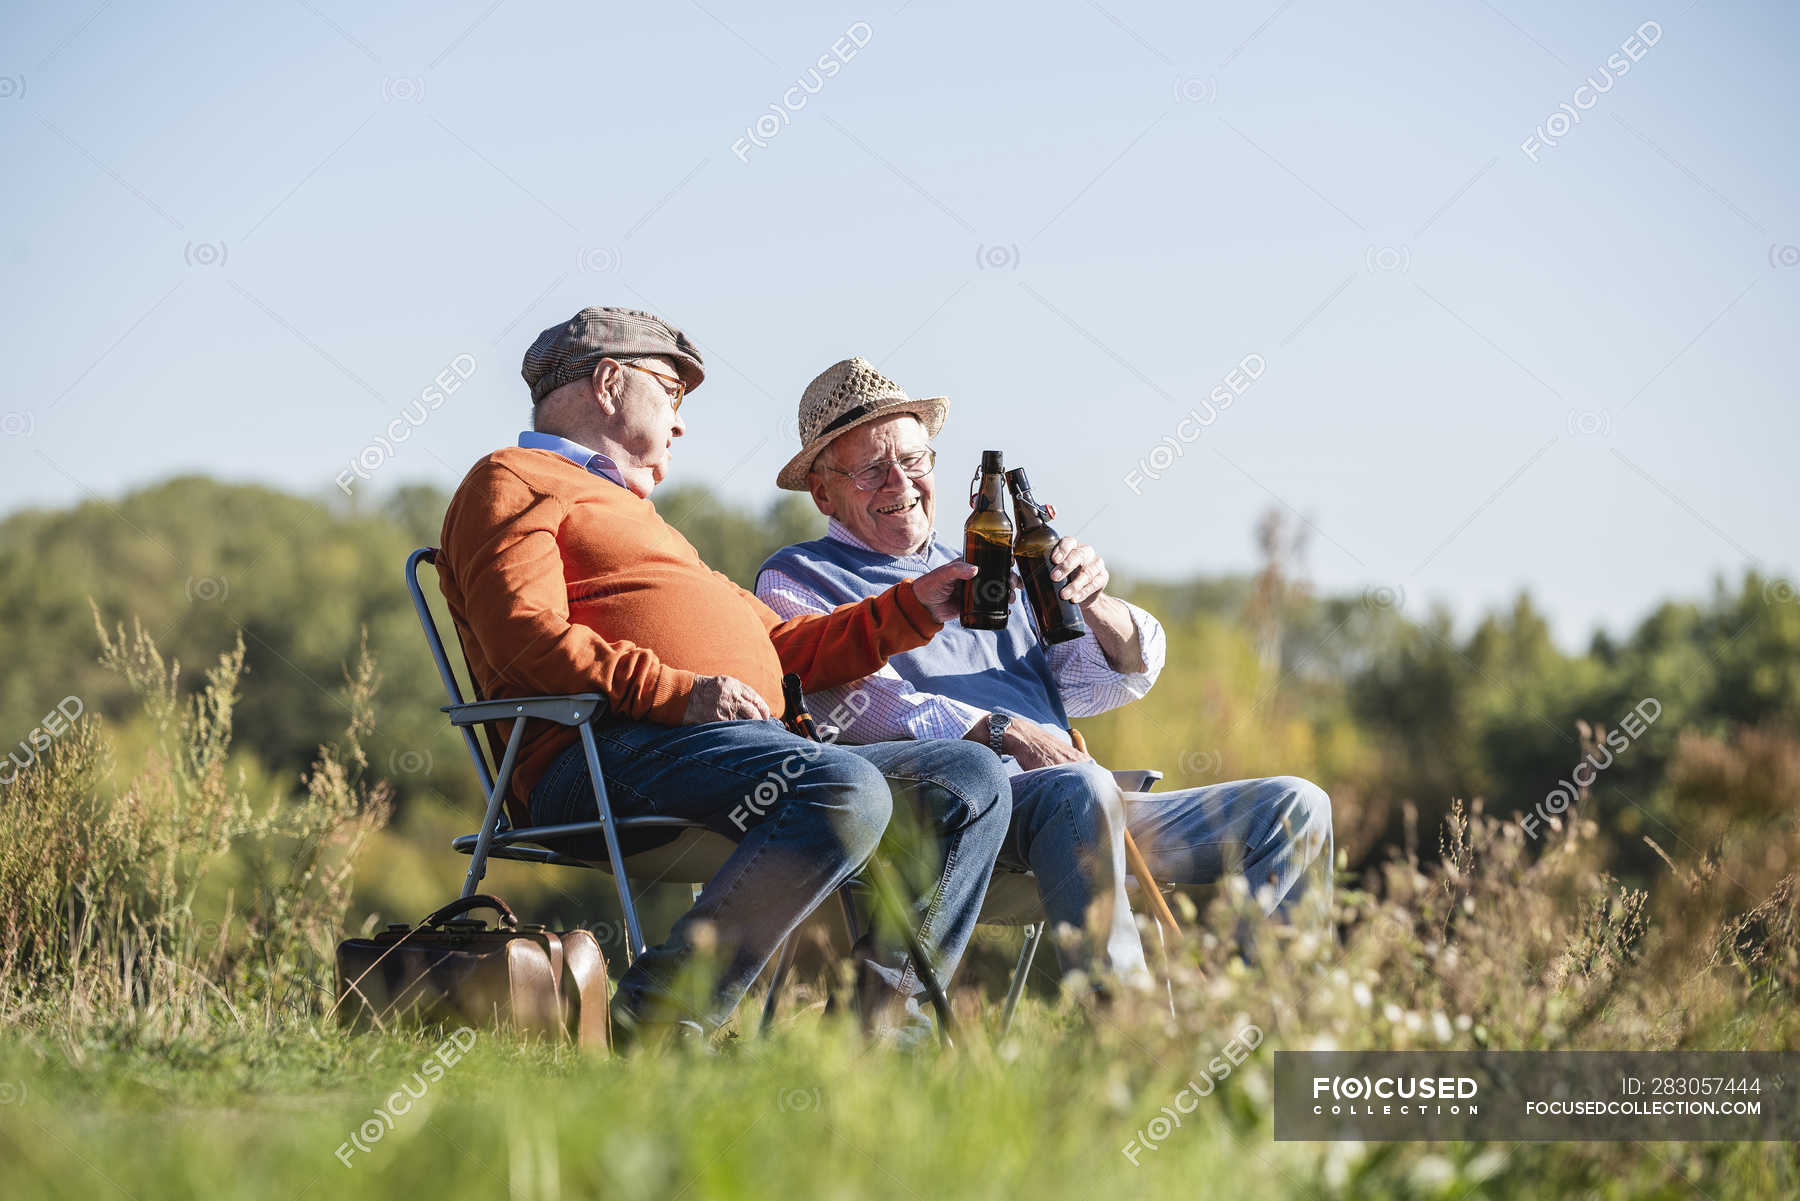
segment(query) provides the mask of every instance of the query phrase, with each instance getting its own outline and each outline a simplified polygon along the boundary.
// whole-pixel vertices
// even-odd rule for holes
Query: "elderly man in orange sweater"
[[[946,982],[971,935],[1011,815],[1007,779],[993,755],[966,740],[821,747],[790,734],[776,718],[783,672],[798,672],[806,689],[842,686],[880,669],[891,655],[924,646],[955,612],[954,589],[974,568],[955,562],[833,611],[786,620],[702,561],[691,545],[659,516],[649,496],[668,473],[673,440],[686,432],[681,402],[704,378],[701,354],[681,332],[647,312],[591,307],[538,335],[521,369],[534,401],[532,430],[477,462],[458,488],[444,520],[439,578],[475,680],[487,698],[598,691],[609,703],[594,729],[615,814],[667,814],[704,822],[738,841],[737,850],[662,944],[646,951],[621,978],[613,1013],[627,1036],[681,1031],[706,1035],[723,1023],[782,939],[866,862],[895,815],[935,834],[917,912],[921,941]],[[593,819],[597,812],[582,748],[571,729],[545,724],[522,746],[507,806],[514,823],[550,824]],[[901,947],[871,940],[859,946],[859,1008],[873,1029],[901,1021],[909,1044],[929,1034],[917,973]],[[702,942],[710,942],[716,973],[698,1004],[676,979],[694,964]],[[757,787],[772,779],[784,786],[772,804]],[[784,770],[803,751],[800,775]]]

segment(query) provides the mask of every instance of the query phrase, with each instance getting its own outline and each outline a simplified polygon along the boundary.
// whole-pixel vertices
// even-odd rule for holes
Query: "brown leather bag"
[[[508,906],[496,896],[478,894],[450,903],[415,926],[393,925],[371,938],[355,938],[339,943],[336,956],[337,1012],[340,1023],[355,1028],[461,1023],[493,1025],[556,1038],[570,1037],[580,1048],[606,1051],[611,1045],[606,964],[596,938],[587,930],[552,932],[540,924],[520,924]],[[495,927],[462,915],[481,908],[496,910],[500,920]]]

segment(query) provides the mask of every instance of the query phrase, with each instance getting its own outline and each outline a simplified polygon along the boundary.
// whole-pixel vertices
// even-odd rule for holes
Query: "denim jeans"
[[[1108,771],[1092,763],[1049,766],[1012,775],[1014,817],[998,866],[1032,870],[1050,927],[1066,922],[1085,933],[1072,957],[1058,941],[1059,966],[1135,977],[1146,971],[1143,949],[1126,897],[1123,830],[1128,828],[1159,881],[1194,886],[1215,884],[1231,873],[1240,873],[1264,913],[1292,918],[1309,895],[1309,880],[1322,884],[1316,901],[1329,905],[1333,850],[1330,800],[1320,787],[1296,776],[1250,779],[1161,793],[1120,793]]]
[[[1126,893],[1127,870],[1123,839],[1127,823],[1123,798],[1109,771],[1092,762],[1049,766],[1011,776],[1013,819],[997,865],[1003,868],[1032,871],[1050,930],[1066,924],[1082,932],[1075,947],[1066,947],[1061,939],[1052,938],[1061,970],[1099,971],[1139,980],[1149,976],[1143,948]]]
[[[846,747],[809,742],[771,720],[719,722],[677,727],[628,722],[597,722],[593,728],[614,816],[668,815],[699,822],[738,843],[735,851],[660,945],[648,948],[621,977],[614,1005],[630,1022],[695,1022],[708,1032],[723,1024],[783,940],[882,846],[911,890],[921,942],[946,986],[973,932],[1009,815],[1005,774],[991,753],[971,742],[929,741]],[[858,1002],[865,1016],[904,1006],[914,1026],[930,1027],[917,1000],[924,990],[900,940],[878,936],[859,943]],[[594,819],[597,812],[580,743],[555,760],[533,790],[530,814],[535,825]],[[706,974],[696,987],[693,971]]]
[[[1158,880],[1186,885],[1213,885],[1232,872],[1242,876],[1263,913],[1282,918],[1298,918],[1304,906],[1316,906],[1321,914],[1329,911],[1333,877],[1334,842],[1330,799],[1320,786],[1297,776],[1280,776],[1227,782],[1167,792],[1127,794],[1128,826]]]

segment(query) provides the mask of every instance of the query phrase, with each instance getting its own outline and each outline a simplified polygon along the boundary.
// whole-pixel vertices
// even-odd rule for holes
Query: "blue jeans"
[[[719,722],[677,727],[628,722],[596,722],[593,730],[614,816],[661,815],[694,820],[737,842],[737,848],[662,944],[647,949],[621,978],[613,1004],[630,1022],[696,1022],[709,1032],[724,1023],[783,939],[883,847],[913,889],[920,940],[946,986],[973,932],[1009,815],[1005,772],[987,749],[962,741],[923,741],[847,747],[808,742],[771,720]],[[858,1002],[865,1017],[903,1007],[915,1024],[930,1029],[917,1000],[924,989],[899,939],[879,936],[859,944]],[[554,762],[532,791],[531,814],[534,825],[596,819],[596,808],[582,746],[578,742]],[[690,975],[705,945],[712,971],[696,995]]]
[[[1329,797],[1318,786],[1296,776],[1250,779],[1161,793],[1120,793],[1108,771],[1092,763],[1055,765],[1011,776],[1014,816],[998,865],[1033,872],[1050,926],[1066,923],[1085,933],[1072,957],[1057,943],[1060,966],[1132,977],[1147,971],[1142,947],[1126,897],[1123,830],[1128,828],[1159,881],[1193,886],[1210,885],[1235,872],[1242,875],[1263,912],[1285,918],[1293,915],[1309,895],[1309,880],[1321,881],[1320,901],[1330,902],[1333,839]]]

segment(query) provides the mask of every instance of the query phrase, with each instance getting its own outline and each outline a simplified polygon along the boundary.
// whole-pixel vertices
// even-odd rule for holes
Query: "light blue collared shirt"
[[[517,443],[520,448],[549,450],[566,458],[590,472],[624,487],[629,488],[615,464],[608,456],[560,436],[537,431],[521,431]]]

